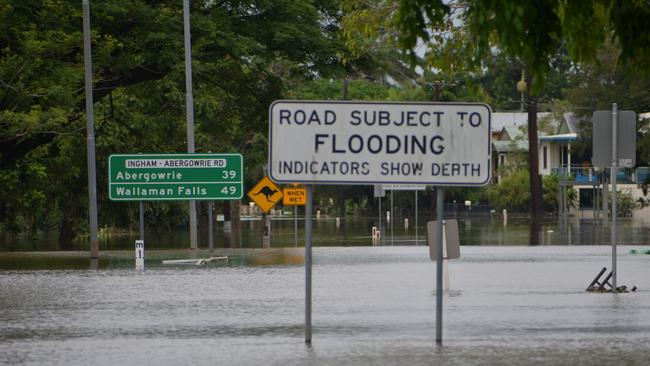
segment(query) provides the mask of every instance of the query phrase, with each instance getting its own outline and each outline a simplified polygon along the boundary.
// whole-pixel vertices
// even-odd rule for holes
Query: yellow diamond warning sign
[[[282,199],[283,195],[279,187],[272,182],[268,177],[264,177],[248,192],[247,196],[265,213],[267,213]]]
[[[306,188],[283,188],[283,205],[287,205],[302,206],[306,205]]]

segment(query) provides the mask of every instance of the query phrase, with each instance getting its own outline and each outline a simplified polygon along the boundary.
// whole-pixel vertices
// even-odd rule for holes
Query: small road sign
[[[135,267],[140,270],[144,269],[144,241],[142,240],[136,240],[135,243]]]
[[[248,192],[247,196],[265,213],[267,213],[282,199],[283,195],[281,189],[276,185],[267,177],[265,176]]]
[[[593,112],[592,153],[593,151],[592,164],[599,167],[608,167],[612,165],[612,110],[602,110]],[[636,163],[636,137],[637,129],[636,125],[637,117],[634,111],[624,111],[617,111],[617,141],[616,143],[618,160],[617,165],[621,167],[633,167]]]
[[[294,206],[304,206],[306,203],[306,188],[283,188],[283,205]]]
[[[426,190],[426,186],[424,185],[408,184],[383,184],[382,187],[385,190],[390,191],[394,190],[399,191],[417,191]]]
[[[241,154],[135,154],[129,155],[118,154],[109,156],[109,198],[114,201],[149,201],[172,200],[233,200],[240,199],[243,195],[243,159]]]
[[[445,245],[443,254],[445,259],[455,259],[460,258],[459,235],[457,220],[451,219],[443,220],[443,241]],[[437,257],[437,249],[435,239],[437,236],[437,221],[431,221],[427,223],[427,233],[430,250],[430,258],[435,261]]]

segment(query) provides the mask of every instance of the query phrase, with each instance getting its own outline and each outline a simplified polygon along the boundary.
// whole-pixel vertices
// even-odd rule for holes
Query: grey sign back
[[[600,167],[607,167],[612,165],[612,110],[606,110],[593,112],[592,165]],[[636,163],[636,113],[633,111],[617,111],[617,144],[618,166],[623,167],[633,167]]]
[[[443,229],[445,234],[446,254],[443,259],[456,259],[460,257],[458,221],[453,219],[443,220]],[[435,261],[437,257],[437,248],[435,244],[435,239],[437,236],[437,221],[431,221],[427,223],[427,230],[428,242],[430,250],[430,258]]]

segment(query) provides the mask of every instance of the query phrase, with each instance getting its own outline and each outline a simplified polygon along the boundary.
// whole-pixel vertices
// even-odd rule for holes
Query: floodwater
[[[395,220],[389,224],[383,217],[380,228],[377,217],[349,217],[337,223],[335,218],[313,219],[313,242],[315,246],[372,246],[371,234],[373,226],[379,227],[382,233],[380,245],[426,245],[426,218],[421,217],[417,225],[413,220],[406,227],[403,220]],[[482,246],[529,245],[529,233],[530,220],[526,218],[512,218],[505,220],[500,216],[472,216],[447,214],[447,219],[457,218],[461,245]],[[540,245],[591,245],[610,244],[610,220],[597,220],[569,217],[568,219],[548,218],[543,221],[540,236]],[[31,238],[25,235],[13,236],[0,232],[0,252],[58,251],[57,233],[41,233]],[[273,217],[271,227],[271,247],[291,247],[304,245],[304,218],[299,217],[297,235],[295,230],[296,222],[294,217]],[[618,243],[630,245],[650,245],[650,220],[634,218],[619,218],[617,223]],[[188,231],[145,231],[145,247],[152,249],[185,249],[190,247]],[[261,248],[263,228],[261,218],[245,218],[241,223],[241,248]],[[131,232],[122,235],[100,236],[100,250],[131,250],[139,234]],[[229,233],[225,233],[223,222],[216,222],[214,230],[214,248],[233,248]],[[199,231],[199,248],[209,248],[207,226],[204,222]],[[88,251],[88,237],[74,241],[74,250]]]
[[[435,345],[435,269],[425,246],[314,247],[313,290],[313,346],[304,344],[304,272],[302,248],[266,249],[220,249],[212,253],[205,251],[148,251],[145,271],[133,270],[133,251],[105,252],[97,270],[51,270],[0,269],[0,363],[28,365],[487,365],[650,365],[650,255],[629,255],[632,246],[619,246],[619,285],[638,286],[638,292],[614,295],[584,292],[585,288],[603,266],[609,267],[611,250],[608,246],[461,246],[461,258],[449,263],[450,290],[444,294],[444,345]],[[199,257],[224,254],[232,259],[226,264],[162,266],[161,259],[173,257]],[[77,257],[79,253],[40,253],[31,258]],[[27,256],[16,252],[2,254],[14,258]]]

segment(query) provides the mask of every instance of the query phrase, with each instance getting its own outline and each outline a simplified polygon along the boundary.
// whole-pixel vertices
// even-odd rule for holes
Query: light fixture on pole
[[[525,80],[525,71],[522,67],[521,78],[517,83],[516,86],[517,89],[521,94],[520,108],[520,112],[524,112],[524,93],[526,92],[527,88],[527,83]]]

